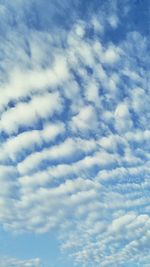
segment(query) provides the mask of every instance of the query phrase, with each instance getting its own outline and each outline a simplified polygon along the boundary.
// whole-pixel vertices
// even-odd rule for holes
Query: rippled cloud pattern
[[[0,0],[0,7],[0,118],[0,225],[3,241],[6,235],[24,236],[31,235],[41,236],[54,234],[59,246],[59,252],[62,262],[70,260],[72,266],[131,267],[150,267],[150,124],[149,53],[149,29],[150,7],[149,1],[144,0],[124,1],[117,0],[109,1],[79,1],[71,0],[67,1],[29,0],[4,1]],[[53,267],[53,260],[47,255],[48,260],[44,262],[44,256],[37,250],[37,257],[10,253],[0,251],[0,266],[5,267]],[[60,259],[58,266],[64,266]],[[42,247],[47,246],[43,242]]]

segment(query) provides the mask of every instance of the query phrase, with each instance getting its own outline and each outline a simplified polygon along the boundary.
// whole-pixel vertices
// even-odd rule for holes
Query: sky
[[[149,55],[150,33],[150,0],[14,0],[0,0],[0,267],[150,267],[150,119],[150,100],[149,77],[150,61]]]

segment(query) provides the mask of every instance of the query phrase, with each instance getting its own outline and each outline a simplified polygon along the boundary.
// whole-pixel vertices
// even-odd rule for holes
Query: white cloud
[[[97,129],[98,125],[97,115],[95,109],[91,106],[85,106],[80,109],[80,111],[77,115],[73,116],[71,124],[71,128],[76,131],[82,132],[91,131],[89,130],[94,131]]]
[[[35,150],[37,146],[41,147],[44,141],[48,143],[55,140],[56,137],[63,134],[65,130],[63,123],[59,122],[58,122],[54,124],[45,124],[44,128],[42,130],[38,130],[26,131],[16,136],[12,137],[9,138],[2,147],[0,151],[0,159],[4,161],[8,158],[8,153],[10,158],[15,161],[17,156],[21,153],[22,153],[26,151],[30,151],[30,152]]]
[[[106,50],[102,58],[103,62],[107,64],[111,64],[110,65],[115,63],[119,60],[120,54],[121,53],[120,49],[119,49],[113,45],[111,44]]]
[[[9,266],[18,267],[39,267],[41,266],[41,262],[39,258],[32,259],[28,260],[20,260],[13,258],[4,258],[6,259],[1,259],[0,262],[1,267],[11,267]]]
[[[52,68],[44,70],[44,69],[27,71],[25,70],[22,71],[17,69],[12,72],[9,83],[0,89],[1,94],[1,98],[0,102],[1,106],[1,110],[5,105],[7,105],[10,100],[16,100],[24,97],[29,96],[34,92],[35,93],[39,92],[42,93],[47,90],[48,86],[54,88],[59,85],[63,82],[63,80],[67,79],[69,73],[67,68],[67,64],[65,59],[63,56],[59,55],[55,60],[54,64],[53,64]]]
[[[20,173],[23,174],[27,173],[39,167],[38,167],[41,162],[45,160],[52,161],[54,160],[59,162],[63,162],[63,160],[72,159],[74,162],[74,157],[80,155],[81,153],[86,154],[91,153],[91,152],[96,150],[96,146],[95,142],[91,140],[90,141],[79,139],[81,138],[77,139],[74,140],[70,138],[69,138],[64,141],[64,142],[54,146],[45,149],[40,152],[36,152],[28,156],[21,162],[17,166]]]
[[[113,221],[111,226],[110,227],[110,231],[119,232],[117,231],[122,231],[124,227],[134,220],[136,219],[136,214],[134,214],[130,213],[132,214],[127,214],[122,216],[118,218]]]
[[[85,96],[87,100],[92,102],[98,106],[100,105],[99,90],[99,85],[95,80],[91,80],[87,85],[85,92]],[[87,111],[88,110],[85,110],[85,114]]]
[[[2,130],[9,134],[16,133],[18,132],[19,126],[23,126],[30,127],[40,119],[45,119],[52,116],[54,113],[58,113],[62,111],[62,102],[59,94],[57,93],[48,93],[44,95],[39,95],[32,98],[32,100],[27,103],[28,102],[23,102],[19,103],[14,107],[7,110],[6,112],[2,113],[1,119],[0,122],[0,126]]]
[[[115,111],[116,129],[117,127],[118,132],[127,131],[132,128],[133,123],[130,117],[130,113],[128,108],[128,104],[126,103],[121,103],[120,105],[119,103]]]

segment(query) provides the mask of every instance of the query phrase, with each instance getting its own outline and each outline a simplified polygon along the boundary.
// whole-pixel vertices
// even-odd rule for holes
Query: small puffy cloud
[[[92,102],[97,105],[100,105],[99,90],[100,85],[94,80],[92,81],[91,79],[91,81],[87,86],[85,92],[85,97],[87,100]]]
[[[115,111],[115,121],[116,127],[119,132],[126,131],[127,131],[132,128],[133,125],[130,113],[128,106],[128,104],[126,103],[119,103]]]
[[[104,63],[112,65],[110,64],[113,64],[117,63],[118,59],[119,61],[121,51],[120,50],[120,49],[111,44],[110,46],[109,44],[109,46],[104,53],[102,59]]]
[[[93,131],[91,130],[95,131],[98,126],[98,123],[96,111],[93,107],[94,106],[86,106],[81,108],[79,113],[77,115],[73,116],[71,124],[71,128],[75,131],[84,132]]]
[[[108,18],[108,22],[113,29],[116,29],[118,25],[119,21],[118,17],[117,16],[113,14],[114,15],[109,16]]]

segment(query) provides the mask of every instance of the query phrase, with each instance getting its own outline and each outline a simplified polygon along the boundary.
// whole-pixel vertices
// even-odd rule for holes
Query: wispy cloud
[[[5,258],[5,259],[0,260],[0,263],[2,267],[11,267],[9,266],[16,267],[39,267],[41,266],[40,259],[36,258],[37,259],[25,260],[20,260],[13,258],[9,259]]]

